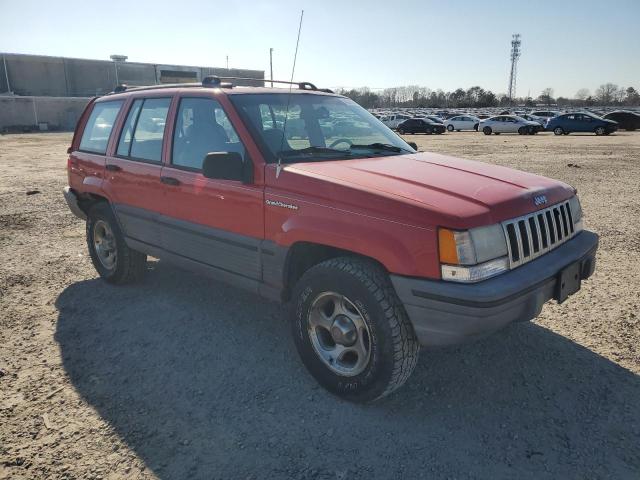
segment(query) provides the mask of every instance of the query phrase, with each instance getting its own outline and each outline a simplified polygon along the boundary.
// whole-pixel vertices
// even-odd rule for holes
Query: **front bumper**
[[[465,284],[391,275],[391,279],[396,291],[404,306],[420,343],[426,346],[436,346],[456,344],[484,337],[515,321],[528,321],[538,316],[544,303],[557,296],[559,273],[570,265],[579,264],[580,281],[589,278],[595,269],[595,256],[598,245],[598,237],[595,233],[583,231],[566,243],[533,261],[499,276],[473,284]]]
[[[74,191],[68,186],[63,189],[63,194],[68,206],[72,213],[81,219],[86,220],[86,215],[84,211],[80,207],[78,202],[78,198]]]

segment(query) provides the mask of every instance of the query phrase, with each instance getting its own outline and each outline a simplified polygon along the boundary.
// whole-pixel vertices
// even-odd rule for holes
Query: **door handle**
[[[123,169],[119,166],[114,164],[108,164],[104,167],[109,171],[120,171]]]
[[[180,184],[180,181],[177,179],[173,177],[171,177],[161,176],[160,178],[161,182],[165,184],[170,185],[176,186]]]

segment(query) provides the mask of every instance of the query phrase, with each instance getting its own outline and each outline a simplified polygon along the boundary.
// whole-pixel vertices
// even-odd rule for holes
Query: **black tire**
[[[116,219],[109,204],[105,202],[99,202],[91,207],[87,215],[86,228],[86,239],[90,257],[95,268],[101,278],[110,283],[115,284],[131,283],[142,278],[146,270],[147,256],[128,247],[125,241]],[[96,250],[95,242],[96,222],[105,222],[111,230],[115,239],[116,260],[113,268],[109,268],[103,264]]]
[[[479,126],[479,124],[475,124],[473,128],[477,133]]]
[[[294,290],[290,308],[293,337],[301,359],[312,376],[328,391],[344,399],[355,402],[371,402],[386,396],[404,384],[416,365],[419,352],[419,344],[407,315],[396,294],[385,271],[375,263],[361,259],[349,257],[340,257],[325,261],[309,269],[298,282]],[[361,372],[352,376],[347,376],[334,372],[317,353],[312,343],[309,325],[311,308],[317,300],[329,292],[347,297],[361,313],[368,330],[369,358]]]
[[[528,131],[526,127],[520,127],[518,130],[518,134],[520,135],[524,135],[528,133]]]
[[[403,135],[405,134],[405,130],[401,128],[400,128],[396,131],[400,134]]]
[[[496,132],[493,134],[497,135],[500,135],[500,132]]]
[[[595,127],[594,133],[598,136],[600,136],[606,134],[606,131],[604,127],[597,127],[596,129]]]
[[[490,127],[486,126],[483,129],[483,133],[486,135],[491,135],[492,131],[492,129]]]
[[[453,125],[449,124],[447,127],[447,131],[452,132],[454,131],[454,129]]]
[[[426,129],[426,132],[424,132],[428,135],[432,135],[433,134],[433,130],[431,129]]]
[[[555,127],[553,131],[554,135],[558,135],[557,136],[565,134],[565,132],[563,128],[561,127]]]

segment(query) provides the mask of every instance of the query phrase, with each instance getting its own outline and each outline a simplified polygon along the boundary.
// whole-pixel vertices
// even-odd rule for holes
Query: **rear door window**
[[[171,99],[169,98],[154,98],[152,99],[145,99],[139,115],[131,145],[130,157],[135,158],[156,162],[161,162],[162,146],[167,115]]]
[[[95,104],[84,129],[79,149],[82,151],[100,154],[105,154],[111,132],[119,111],[123,103],[122,99],[117,101],[100,102]]]
[[[136,123],[137,122],[141,107],[144,100],[142,99],[136,99],[130,109],[121,134],[117,150],[117,155],[127,157],[130,155],[131,142]]]
[[[122,132],[118,147],[117,154],[120,156],[157,163],[161,162],[163,140],[168,110],[171,102],[171,98],[149,98],[145,99],[139,99],[134,102],[130,110]]]

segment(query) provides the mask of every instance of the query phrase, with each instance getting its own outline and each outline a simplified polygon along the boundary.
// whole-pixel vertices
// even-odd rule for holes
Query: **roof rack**
[[[298,86],[298,89],[305,90],[321,91],[328,93],[333,93],[333,91],[329,89],[320,89],[316,87],[313,83],[304,81],[300,82],[296,82],[283,80],[257,79],[258,78],[221,76],[222,77],[212,77],[221,80],[223,79],[228,80],[233,80],[250,81],[268,83],[274,83],[291,85]]]
[[[207,76],[199,83],[180,83],[130,87],[126,84],[119,84],[107,95],[121,93],[127,91],[135,91],[174,88],[195,88],[199,87],[214,88],[232,88],[235,86],[230,82],[222,82],[222,80],[237,80],[247,82],[276,83],[280,84],[295,85],[301,90],[319,91],[329,93],[334,93],[329,89],[320,89],[310,82],[297,82],[277,80],[270,80],[257,78],[243,77],[231,77]]]

